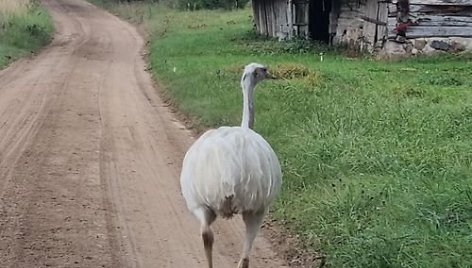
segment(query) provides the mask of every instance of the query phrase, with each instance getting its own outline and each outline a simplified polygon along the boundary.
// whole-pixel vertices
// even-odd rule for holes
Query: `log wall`
[[[437,37],[472,37],[472,0],[409,0],[410,10],[409,17],[413,24],[407,28],[406,35],[406,39]],[[393,0],[388,6],[388,39],[394,39],[397,33],[394,29],[397,27],[397,8],[396,4],[398,0]]]
[[[395,30],[398,24],[398,18],[397,2],[403,0],[355,0],[346,2],[342,0],[333,0],[333,6],[330,16],[329,32],[333,36],[332,44],[344,44],[364,50],[372,51],[376,48],[383,47],[387,39],[395,39],[397,34]],[[407,27],[406,38],[411,40],[420,38],[449,37],[472,38],[472,0],[409,0],[409,12],[407,16],[414,24]],[[262,35],[276,37],[280,39],[289,39],[294,36],[305,37],[309,36],[308,22],[309,18],[309,2],[318,0],[253,0],[254,21],[258,33]]]

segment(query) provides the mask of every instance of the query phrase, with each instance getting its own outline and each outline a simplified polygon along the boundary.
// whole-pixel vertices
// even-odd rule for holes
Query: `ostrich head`
[[[241,83],[242,87],[248,89],[253,89],[259,82],[264,80],[267,79],[274,79],[274,78],[268,71],[267,67],[261,64],[255,63],[251,63],[247,65],[246,65],[242,76]]]
[[[255,111],[254,104],[254,90],[257,84],[262,81],[266,79],[273,79],[274,77],[268,72],[267,67],[261,64],[255,63],[251,63],[246,65],[241,79],[241,85],[243,93],[243,116],[241,124],[242,127],[253,128]]]

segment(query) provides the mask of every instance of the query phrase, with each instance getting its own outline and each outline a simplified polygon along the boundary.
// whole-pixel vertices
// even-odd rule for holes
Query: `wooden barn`
[[[423,51],[444,50],[459,50],[472,49],[472,0],[253,0],[252,4],[256,29],[259,34],[278,38],[282,40],[295,37],[308,38],[330,44],[346,44],[361,50],[374,51],[386,50],[393,53],[419,53]]]

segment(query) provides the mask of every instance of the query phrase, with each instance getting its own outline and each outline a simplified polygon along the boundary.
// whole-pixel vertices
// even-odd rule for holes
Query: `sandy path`
[[[0,263],[2,267],[206,267],[198,224],[187,212],[180,194],[178,179],[182,157],[193,140],[190,134],[173,116],[160,99],[153,87],[141,55],[143,40],[132,26],[80,0],[43,0],[44,4],[51,10],[58,30],[54,43],[33,59],[23,59],[0,73]],[[239,220],[219,221],[215,224],[216,240],[215,249],[216,267],[235,267],[242,242],[242,224]],[[283,267],[266,239],[259,236],[253,252],[252,267]]]

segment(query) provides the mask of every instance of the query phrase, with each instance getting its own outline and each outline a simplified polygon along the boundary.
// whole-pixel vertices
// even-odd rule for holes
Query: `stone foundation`
[[[445,38],[436,37],[438,38],[431,37],[433,38],[421,38],[405,40],[403,44],[389,39],[384,45],[383,49],[379,50],[378,56],[385,58],[398,58],[419,55],[432,55],[449,52],[453,52],[455,53],[465,51],[472,51],[472,38],[453,37]]]

